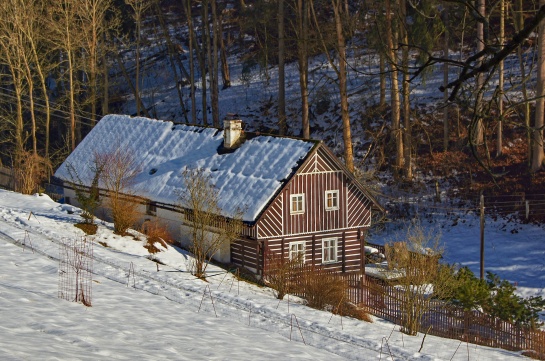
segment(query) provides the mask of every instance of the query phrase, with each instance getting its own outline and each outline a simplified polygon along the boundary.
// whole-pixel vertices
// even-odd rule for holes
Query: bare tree
[[[78,24],[78,8],[75,3],[69,0],[60,0],[53,3],[51,13],[52,17],[50,21],[56,47],[59,53],[59,57],[60,67],[63,68],[68,83],[64,88],[68,91],[69,127],[70,131],[69,144],[71,150],[75,149],[77,142],[76,126],[77,120],[77,104],[79,92],[79,85],[77,77],[78,68],[77,63],[76,54],[79,49],[79,45],[82,40],[82,34],[81,29]]]
[[[440,235],[435,230],[425,231],[421,225],[417,223],[409,226],[402,242],[396,242],[386,245],[386,259],[389,267],[384,271],[385,280],[393,286],[403,291],[405,300],[401,304],[401,312],[403,316],[403,327],[402,332],[415,336],[420,327],[423,316],[435,306],[433,299],[446,299],[452,296],[456,287],[456,282],[453,267],[439,263],[442,251],[438,242]]]
[[[278,113],[279,135],[285,135],[287,127],[286,122],[286,110],[285,87],[285,28],[284,23],[285,17],[284,4],[284,0],[278,0],[278,11],[277,15],[278,21]]]
[[[538,52],[537,80],[536,99],[536,105],[534,127],[533,126],[531,171],[535,172],[540,169],[541,169],[545,161],[544,144],[543,138],[545,122],[545,40],[545,24],[541,23],[539,27],[538,42],[537,52]],[[540,0],[539,4],[541,8],[545,7],[545,0]]]
[[[140,212],[138,211],[139,203],[135,197],[134,188],[133,190],[135,176],[141,171],[138,163],[130,149],[118,149],[110,153],[94,154],[95,159],[94,163],[102,166],[101,176],[101,180],[108,193],[108,197],[106,201],[107,206],[110,210],[114,225],[114,233],[121,235],[125,235],[128,229],[133,226],[140,217]]]
[[[190,251],[193,255],[190,266],[193,274],[197,277],[204,279],[206,275],[206,268],[216,253],[234,241],[242,230],[242,212],[237,212],[229,217],[222,216],[219,204],[219,195],[210,178],[203,169],[186,169],[183,173],[184,187],[180,194],[182,205],[186,210],[184,216],[184,222],[190,226]]]
[[[346,40],[343,27],[348,18],[349,14],[344,12],[344,8],[342,0],[331,0],[330,3],[334,16],[335,42],[335,47],[338,59],[337,64],[335,63],[334,59],[329,56],[329,51],[323,35],[321,31],[319,31],[320,40],[330,64],[337,74],[340,99],[341,116],[342,122],[344,149],[344,157],[345,164],[349,171],[354,172],[354,160],[352,142],[350,119],[347,88],[347,70],[346,47]],[[312,15],[317,28],[319,29],[320,25],[312,2],[310,2]]]
[[[142,26],[144,13],[151,7],[152,3],[150,0],[124,0],[133,10],[134,14],[133,14],[136,27],[135,31],[136,43],[135,68],[135,97],[140,97],[140,91],[141,87],[140,80],[140,51],[142,30],[141,28]],[[141,110],[141,106],[140,102],[136,102],[136,114],[140,115]]]
[[[393,22],[393,13],[391,5],[391,0],[385,0],[385,8],[386,16],[385,21],[386,31],[387,55],[390,66],[390,87],[391,119],[393,138],[395,141],[396,153],[395,170],[396,174],[400,171],[403,165],[403,140],[400,123],[400,101],[397,62],[397,55],[394,46],[397,36]]]
[[[80,6],[79,12],[81,19],[80,23],[83,29],[82,33],[83,39],[83,48],[86,54],[84,68],[88,75],[86,87],[89,91],[88,100],[90,107],[90,111],[91,125],[93,126],[96,121],[97,115],[97,111],[99,80],[101,73],[100,62],[100,58],[101,47],[106,46],[102,44],[105,40],[105,32],[109,31],[116,28],[117,24],[117,20],[107,21],[107,13],[112,10],[113,6],[112,0],[83,0],[76,3]],[[102,74],[104,77],[108,74]]]
[[[297,39],[297,51],[298,59],[299,79],[301,99],[301,121],[303,138],[310,139],[309,103],[308,74],[308,65],[310,34],[309,9],[309,0],[297,0],[295,11],[296,17],[295,26],[295,32]]]

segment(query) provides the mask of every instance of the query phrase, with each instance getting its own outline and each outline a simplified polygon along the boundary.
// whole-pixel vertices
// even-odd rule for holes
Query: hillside
[[[141,242],[131,237],[120,237],[113,234],[111,224],[101,222],[94,240],[91,308],[58,298],[59,284],[59,257],[62,253],[61,242],[84,235],[73,224],[81,220],[78,208],[53,202],[45,195],[27,196],[0,190],[0,245],[4,252],[0,252],[0,314],[2,318],[0,353],[5,360],[52,358],[86,360],[143,358],[148,359],[164,358],[178,360],[242,360],[250,358],[260,360],[293,358],[319,360],[367,360],[379,358],[401,360],[503,360],[527,359],[518,353],[474,345],[464,345],[459,341],[421,335],[411,337],[400,333],[397,326],[376,318],[370,323],[336,316],[302,306],[296,297],[279,302],[275,299],[271,290],[234,280],[232,276],[213,266],[208,269],[208,283],[194,278],[186,270],[188,253],[171,246],[152,256],[163,263],[157,267]],[[527,227],[520,230],[521,236],[532,238],[545,230]],[[459,226],[456,230],[462,241],[468,229]],[[520,253],[530,250],[519,248]],[[521,261],[521,267],[529,261]]]

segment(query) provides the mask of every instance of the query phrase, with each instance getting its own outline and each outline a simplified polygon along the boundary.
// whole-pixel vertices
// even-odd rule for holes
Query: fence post
[[[525,219],[528,220],[529,218],[529,210],[530,212],[529,204],[529,200],[526,200],[525,203]]]

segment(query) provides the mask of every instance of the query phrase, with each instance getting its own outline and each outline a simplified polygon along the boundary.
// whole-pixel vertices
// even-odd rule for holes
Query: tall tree
[[[219,39],[222,35],[220,32],[220,27],[218,23],[219,19],[217,13],[217,9],[216,0],[211,0],[212,22],[212,44],[211,48],[212,52],[212,56],[209,62],[211,81],[211,101],[213,124],[216,128],[220,126],[219,111],[219,79],[218,69],[219,63],[218,54],[219,46],[218,48]]]
[[[318,32],[325,53],[331,66],[334,70],[337,76],[340,101],[341,116],[343,133],[344,155],[345,164],[349,171],[354,172],[355,168],[354,161],[349,110],[347,87],[347,70],[346,47],[346,40],[344,30],[345,21],[348,21],[350,14],[345,12],[346,8],[342,0],[330,0],[331,10],[334,16],[333,23],[335,34],[334,46],[337,54],[337,64],[329,54],[329,50],[324,39],[323,29]],[[320,24],[314,7],[312,2],[310,2],[311,12],[317,29],[320,29]]]
[[[543,165],[545,158],[543,137],[545,122],[545,40],[545,24],[541,21],[538,32],[538,43],[537,50],[538,54],[537,77],[535,117],[532,138],[532,150],[531,171],[534,172],[538,171]],[[539,5],[541,7],[545,6],[545,0],[540,0]]]
[[[444,128],[443,133],[443,148],[444,152],[448,151],[449,139],[449,115],[448,92],[445,91],[443,94],[443,102],[444,100],[443,109],[443,123]],[[448,17],[449,9],[443,9],[442,13],[442,17],[444,28],[443,57],[448,60],[449,57],[449,15]],[[448,84],[449,74],[449,66],[447,61],[443,65],[443,86],[446,86]]]
[[[503,141],[503,130],[504,108],[504,61],[502,60],[499,65],[498,94],[499,92],[498,107],[499,119],[498,123],[496,143],[496,157],[500,157],[502,155]],[[505,39],[505,0],[500,0],[500,25],[499,40],[500,46],[503,46]]]
[[[142,27],[144,14],[151,7],[152,3],[150,0],[125,0],[126,4],[127,4],[131,7],[133,11],[133,15],[135,23],[135,36],[136,40],[135,57],[135,98],[140,98],[141,89],[140,70],[141,62],[140,64]],[[136,112],[139,116],[141,112],[141,102],[136,101]]]
[[[402,91],[403,105],[402,109],[404,122],[403,133],[403,175],[408,182],[412,179],[412,166],[411,147],[412,137],[411,130],[412,126],[410,116],[410,85],[409,62],[409,46],[403,46],[401,52],[402,52],[401,67],[403,71]],[[407,8],[407,4],[405,0],[399,0],[398,3],[400,38],[404,45],[409,43]]]
[[[483,107],[484,77],[484,73],[478,73],[476,79],[476,92],[477,90],[475,101],[475,121],[470,130],[470,141],[474,144],[478,145],[482,144],[484,140]],[[480,53],[484,51],[486,45],[485,32],[485,24],[487,20],[485,16],[485,0],[477,0],[476,8],[477,12],[477,25],[476,29],[477,53]],[[480,58],[477,65],[478,66],[482,66],[482,58]]]
[[[278,21],[278,115],[279,131],[280,135],[285,135],[287,130],[286,117],[285,81],[285,27],[284,23],[285,17],[284,4],[284,0],[278,0],[278,15],[277,13]]]
[[[56,48],[59,52],[59,60],[61,71],[67,79],[61,79],[61,83],[67,92],[69,121],[69,146],[71,150],[75,149],[77,142],[76,128],[77,116],[77,103],[80,85],[77,78],[78,67],[77,66],[77,52],[80,50],[79,45],[82,41],[82,37],[81,28],[78,23],[78,8],[75,3],[69,0],[60,0],[53,3],[51,12],[53,16],[51,23]]]
[[[298,60],[299,78],[301,101],[301,117],[303,138],[310,139],[309,103],[308,74],[309,40],[309,24],[309,0],[297,0],[296,7],[296,28],[295,32],[297,39],[297,48]]]
[[[404,158],[403,153],[403,141],[400,124],[400,101],[398,75],[396,50],[394,46],[397,36],[393,22],[393,12],[390,0],[385,0],[385,9],[386,43],[388,60],[390,65],[390,93],[392,134],[395,141],[396,156],[395,159],[395,171],[396,175],[402,168]]]

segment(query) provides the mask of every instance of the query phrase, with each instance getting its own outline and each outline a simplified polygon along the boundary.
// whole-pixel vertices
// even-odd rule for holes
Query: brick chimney
[[[233,149],[237,147],[242,134],[242,120],[224,120],[224,147],[227,149]]]

